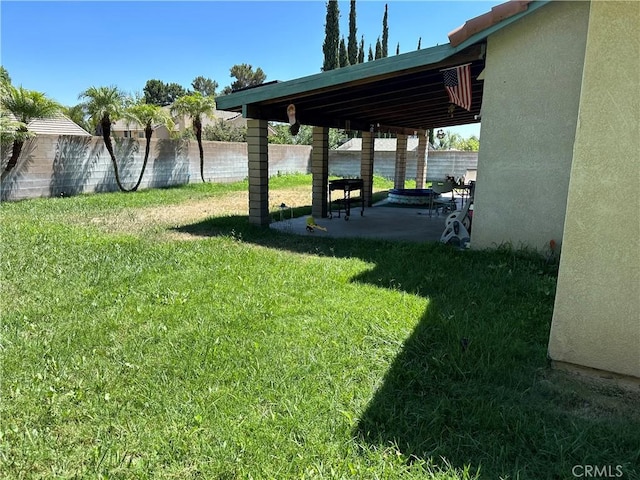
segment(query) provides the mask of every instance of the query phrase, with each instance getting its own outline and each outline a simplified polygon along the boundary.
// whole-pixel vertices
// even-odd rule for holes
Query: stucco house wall
[[[549,355],[554,362],[573,364],[640,378],[640,198],[637,194],[640,181],[640,6],[637,2],[592,2],[578,121],[569,189],[564,239],[549,346]],[[602,137],[614,140],[602,143]]]
[[[580,92],[589,10],[589,2],[552,2],[544,7],[489,36],[487,44],[481,130],[482,141],[478,160],[477,185],[474,202],[474,223],[471,241],[472,248],[489,248],[509,243],[515,248],[526,247],[544,250],[552,239],[560,244],[562,238]]]

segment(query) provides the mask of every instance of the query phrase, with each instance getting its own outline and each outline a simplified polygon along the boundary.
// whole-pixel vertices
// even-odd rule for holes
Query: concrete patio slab
[[[300,235],[341,238],[367,238],[397,241],[426,242],[438,242],[444,230],[447,214],[436,215],[434,212],[430,217],[428,208],[420,207],[393,206],[384,201],[364,210],[364,215],[360,215],[361,207],[352,208],[349,219],[345,220],[344,210],[338,218],[335,211],[333,218],[314,218],[317,225],[326,229],[326,231],[317,228],[310,232],[306,229],[308,216],[290,219],[286,219],[287,211],[283,212],[284,220],[272,223],[270,227],[281,231]]]

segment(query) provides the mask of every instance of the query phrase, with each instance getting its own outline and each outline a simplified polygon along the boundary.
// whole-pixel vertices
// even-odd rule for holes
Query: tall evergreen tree
[[[417,48],[417,50],[420,50],[421,48],[421,37],[419,37]]]
[[[399,55],[400,51],[400,46],[398,41],[396,51],[396,55]]]
[[[384,57],[382,55],[382,50],[380,38],[379,36],[376,43],[375,52],[375,58],[376,60]]]
[[[325,39],[323,45],[324,60],[322,70],[327,71],[335,69],[339,67],[339,60],[338,56],[339,46],[339,9],[337,0],[329,0],[327,3],[327,8],[325,28]]]
[[[350,6],[349,23],[349,30],[347,51],[348,53],[348,59],[350,64],[355,65],[358,61],[357,29],[356,24],[356,0],[351,0]]]
[[[342,37],[340,41],[339,48],[339,67],[343,67],[351,65],[350,64],[344,37]]]
[[[362,36],[361,39],[359,47],[358,55],[358,59],[357,63],[364,63],[365,54],[364,47],[364,36]]]
[[[368,57],[367,61],[371,61],[374,60],[374,53],[373,53],[371,45],[369,45],[368,56]]]
[[[385,4],[385,10],[383,18],[382,46],[381,54],[382,58],[386,58],[388,55],[388,6],[389,5]]]

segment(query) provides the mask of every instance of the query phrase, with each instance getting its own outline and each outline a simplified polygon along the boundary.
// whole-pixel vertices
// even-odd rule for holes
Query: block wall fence
[[[118,191],[111,161],[101,137],[39,135],[25,142],[18,164],[2,181],[0,199],[4,201],[43,197],[69,196],[86,193]],[[140,189],[165,187],[201,182],[197,141],[188,141],[153,139],[151,144],[149,157]],[[204,175],[206,180],[217,183],[241,181],[248,177],[248,164],[247,143],[204,141]],[[311,146],[268,144],[269,176],[290,173],[311,173]],[[427,166],[427,179],[442,179],[447,175],[462,176],[468,168],[477,168],[477,152],[430,151]],[[121,179],[125,187],[133,186],[136,182],[143,163],[146,141],[128,138],[112,138]],[[329,174],[344,177],[358,177],[360,173],[360,151],[329,150]],[[380,151],[375,153],[374,174],[390,179],[394,177],[395,152]],[[416,151],[407,152],[407,179],[414,179],[416,170]],[[6,165],[11,148],[2,152],[3,165]]]

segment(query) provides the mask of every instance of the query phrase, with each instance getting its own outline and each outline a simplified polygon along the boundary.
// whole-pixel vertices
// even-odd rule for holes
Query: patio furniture
[[[473,199],[475,187],[475,181],[472,181],[469,186],[468,195],[468,199],[461,210],[457,210],[450,214],[445,221],[445,229],[440,238],[440,242],[446,244],[455,241],[462,247],[466,246],[470,241],[470,232],[472,223],[473,203]]]
[[[457,207],[455,200],[453,191],[454,189],[454,183],[449,181],[445,182],[433,182],[431,188],[434,194],[430,197],[429,212],[430,217],[434,208],[435,208],[437,215],[439,209],[442,209],[443,213],[447,211],[455,211]],[[442,197],[442,194],[450,193],[451,191],[451,198],[446,197]]]
[[[362,216],[364,212],[363,185],[363,179],[339,179],[335,180],[329,181],[329,219],[333,218],[332,201],[332,192],[338,190],[342,190],[343,194],[342,199],[336,199],[334,203],[338,208],[337,213],[337,217],[340,218],[342,208],[345,212],[345,220],[349,220],[351,206],[351,202],[355,200],[360,200],[361,204],[361,208],[360,215]],[[356,197],[352,197],[352,192],[356,191],[360,191],[360,198]]]

